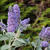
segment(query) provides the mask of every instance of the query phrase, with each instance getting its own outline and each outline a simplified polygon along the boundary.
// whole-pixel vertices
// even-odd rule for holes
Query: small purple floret
[[[28,24],[30,20],[30,18],[26,18],[28,19],[25,19],[22,21],[21,22],[22,25],[24,26]]]
[[[0,29],[2,32],[5,28],[6,30],[6,25],[0,22]]]
[[[41,43],[41,47],[48,47],[48,42],[46,41],[42,41]]]

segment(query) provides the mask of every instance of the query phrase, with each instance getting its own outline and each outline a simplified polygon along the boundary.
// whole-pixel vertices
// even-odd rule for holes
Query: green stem
[[[9,46],[11,46],[11,43],[9,40]],[[11,50],[11,47],[10,48],[7,50]]]
[[[0,19],[0,22],[3,23],[2,19]]]
[[[5,31],[4,29],[3,34],[4,36]],[[4,40],[5,45],[6,43],[6,41]]]
[[[34,49],[35,50],[35,46]]]
[[[39,19],[37,18],[39,18],[38,16],[33,24],[33,27],[36,25]]]

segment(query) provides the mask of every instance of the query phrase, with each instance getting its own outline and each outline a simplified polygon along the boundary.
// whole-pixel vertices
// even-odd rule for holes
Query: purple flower
[[[13,7],[13,10],[16,15],[17,17],[18,15],[17,19],[20,18],[20,9],[18,5],[16,3]]]
[[[0,22],[0,29],[2,32],[5,28],[6,30],[6,25]]]
[[[10,32],[15,32],[16,28],[17,30],[19,26],[22,25],[20,28],[22,31],[27,28],[28,24],[30,20],[30,18],[25,19],[22,21],[20,21],[20,9],[18,5],[16,3],[12,8],[10,5],[8,13],[8,18],[7,25],[8,23],[7,31]]]
[[[28,19],[24,19],[23,22],[22,20],[20,24],[22,25],[20,28],[21,33],[24,29],[25,31],[27,27],[31,25],[29,24],[28,24],[30,20],[30,18],[26,18]]]
[[[25,20],[21,21],[21,25],[25,26],[29,23],[30,19],[31,18],[26,18],[28,19],[23,19]]]
[[[44,40],[50,41],[50,27],[45,27],[47,28],[43,27],[41,33],[40,31],[39,37]]]
[[[50,27],[47,27],[45,31],[46,39],[48,41],[50,41]]]
[[[16,28],[16,26],[15,25],[12,25],[7,27],[8,28],[8,32],[14,32]]]
[[[48,42],[46,41],[42,41],[41,43],[41,47],[48,47]]]
[[[20,10],[18,5],[16,3],[14,6],[9,8],[8,14],[8,18],[7,25],[8,23],[7,31],[10,32],[15,32],[16,28],[17,30],[20,22]]]
[[[45,31],[45,27],[43,25],[43,27],[40,33],[39,32],[39,36],[42,40],[43,39],[43,35]]]

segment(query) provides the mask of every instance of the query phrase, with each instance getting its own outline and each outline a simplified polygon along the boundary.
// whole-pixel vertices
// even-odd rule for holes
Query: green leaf
[[[50,50],[50,43],[49,46],[48,45],[47,50]]]
[[[50,48],[47,48],[47,50],[50,50]]]
[[[8,40],[8,37],[5,35],[4,35],[0,37],[0,41],[7,40]]]
[[[12,46],[8,45],[3,45],[1,48],[1,50],[6,50],[10,48]]]
[[[3,34],[0,34],[0,38],[2,35]]]
[[[0,49],[1,50],[1,46]]]
[[[41,42],[40,38],[37,38],[36,41],[36,46],[37,46],[36,50],[42,50],[40,45],[41,43]]]
[[[43,10],[41,17],[45,17],[43,16],[47,14],[50,13],[50,8],[47,8],[44,12]]]
[[[27,43],[22,39],[18,39],[14,41],[12,45],[13,46],[19,47],[24,45],[25,44]]]
[[[7,9],[11,4],[11,6],[15,3],[9,3],[8,5],[4,6],[4,7],[3,11]]]
[[[2,14],[1,16],[0,14],[0,19],[6,19],[9,18],[5,15],[7,14]]]
[[[37,47],[36,50],[42,50],[41,47]]]
[[[9,37],[14,37],[15,35],[16,34],[12,32],[8,32],[5,34]]]
[[[34,46],[36,49],[36,46],[35,42],[31,42],[32,46]]]
[[[20,37],[21,34],[20,29],[20,27],[17,32],[16,37]]]
[[[24,45],[19,41],[18,42],[17,40],[13,42],[12,46],[19,47]]]
[[[6,35],[9,39],[9,40],[13,40],[15,37],[15,33],[11,32],[7,32]]]
[[[31,7],[32,6],[25,8],[21,8],[21,10],[22,14],[21,19],[25,18],[32,10],[35,10],[39,7],[35,6]],[[22,13],[22,11],[23,11],[23,12]]]
[[[16,49],[12,47],[11,49],[14,50]]]
[[[1,0],[0,3],[0,5],[2,5],[9,0]]]
[[[19,38],[16,40],[22,43],[26,43],[23,39]]]

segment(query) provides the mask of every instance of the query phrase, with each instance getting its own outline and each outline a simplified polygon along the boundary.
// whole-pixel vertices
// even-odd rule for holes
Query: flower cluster
[[[43,27],[42,30],[39,35],[40,38],[46,40],[46,41],[50,41],[50,27],[45,27],[47,28]]]
[[[0,22],[0,29],[2,32],[5,28],[6,30],[6,25]]]
[[[47,41],[42,41],[41,43],[41,47],[48,47],[48,45],[49,45]]]
[[[29,23],[30,19],[31,18],[26,18],[28,19],[23,19],[25,20],[21,21],[21,25],[25,26]]]
[[[21,24],[20,31],[21,33],[24,29],[25,31],[27,27],[31,25],[29,24],[28,24],[30,20],[30,18],[28,18],[23,20],[19,23]]]
[[[8,23],[7,31],[9,32],[13,32],[18,28],[20,21],[20,12],[19,7],[16,3],[14,6],[9,8],[8,14],[8,18],[7,25]]]
[[[8,18],[7,25],[8,23],[7,31],[10,32],[15,32],[16,28],[17,30],[20,24],[21,25],[23,26],[23,28],[21,26],[21,28],[20,28],[23,32],[23,29],[24,27],[25,29],[26,28],[28,23],[29,23],[30,19],[31,18],[25,19],[22,21],[20,21],[20,9],[18,5],[16,4],[12,7],[10,6],[8,13]]]
[[[43,27],[40,33],[39,32],[39,36],[42,40],[44,37],[45,27],[43,25]]]
[[[18,5],[16,3],[13,7],[13,10],[15,14],[17,17],[15,18],[19,19],[20,17],[20,9]]]

